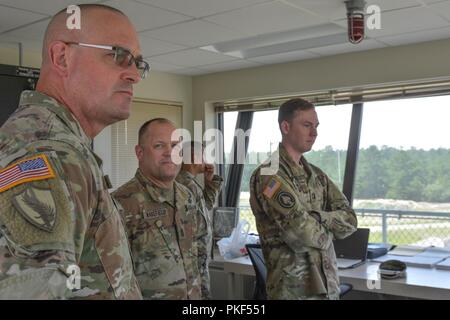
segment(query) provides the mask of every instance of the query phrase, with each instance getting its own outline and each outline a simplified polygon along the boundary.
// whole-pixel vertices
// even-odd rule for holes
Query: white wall
[[[214,113],[211,102],[232,99],[298,93],[319,90],[349,87],[353,88],[368,85],[444,77],[450,77],[449,53],[450,49],[450,39],[438,41],[345,54],[254,68],[197,76],[193,78],[193,92],[194,120],[204,120],[206,128],[213,127]]]

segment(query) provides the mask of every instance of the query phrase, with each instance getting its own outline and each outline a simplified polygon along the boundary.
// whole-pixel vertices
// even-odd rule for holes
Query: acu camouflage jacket
[[[173,190],[158,188],[138,170],[134,178],[116,190],[113,195],[123,208],[120,211],[125,222],[133,257],[136,277],[141,288],[144,299],[201,299],[201,280],[198,267],[197,239],[203,236],[198,228],[198,217],[202,217],[198,212],[192,195],[188,189],[175,181]]]
[[[126,234],[116,207],[108,192],[101,168],[101,160],[91,151],[91,140],[84,132],[78,122],[67,109],[52,98],[38,92],[24,91],[21,97],[20,106],[0,129],[0,299],[63,299],[67,298],[118,299],[142,299],[134,274],[130,252],[126,238]]]
[[[258,230],[267,267],[267,294],[270,299],[339,299],[339,283],[335,253],[332,240],[336,238],[345,238],[356,230],[357,222],[356,216],[342,193],[323,171],[309,163],[302,156],[300,165],[294,162],[280,143],[279,149],[272,155],[271,159],[279,158],[279,168],[275,175],[262,175],[261,170],[270,166],[270,160],[256,169],[251,178],[250,185],[251,191],[250,202]]]

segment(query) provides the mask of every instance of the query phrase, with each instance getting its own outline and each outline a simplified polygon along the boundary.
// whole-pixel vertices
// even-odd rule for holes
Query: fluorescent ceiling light
[[[271,55],[281,53],[297,51],[337,44],[347,43],[348,39],[346,30],[342,27],[332,23],[328,23],[322,25],[273,33],[269,34],[265,34],[249,38],[235,40],[218,43],[202,47],[200,49],[230,56],[242,59]]]
[[[240,51],[241,56],[245,59],[257,57],[277,54],[282,53],[299,51],[309,49],[322,47],[332,45],[347,43],[348,39],[347,33],[343,33],[339,34],[331,35],[321,37],[289,42],[268,46],[256,48],[249,49]]]
[[[310,27],[260,35],[248,38],[240,39],[217,43],[207,47],[203,47],[200,49],[221,53],[225,53],[247,49],[262,47],[277,44],[320,37],[328,35],[338,34],[344,31],[343,27],[329,23]]]

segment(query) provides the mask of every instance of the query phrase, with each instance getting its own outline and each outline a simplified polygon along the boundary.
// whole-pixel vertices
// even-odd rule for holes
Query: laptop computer
[[[339,269],[345,269],[357,267],[365,262],[367,258],[368,243],[370,231],[370,229],[366,228],[358,228],[353,234],[344,239],[339,239],[333,241],[335,251],[337,259],[337,264]]]

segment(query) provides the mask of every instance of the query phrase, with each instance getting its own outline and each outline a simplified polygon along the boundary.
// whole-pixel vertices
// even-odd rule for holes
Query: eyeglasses
[[[114,51],[114,60],[117,65],[124,68],[128,68],[130,66],[134,63],[140,75],[141,79],[145,79],[148,74],[150,69],[150,65],[140,57],[134,57],[132,53],[129,50],[122,47],[116,46],[99,45],[83,43],[70,42],[66,42],[66,44],[76,45],[84,47],[96,48]]]

